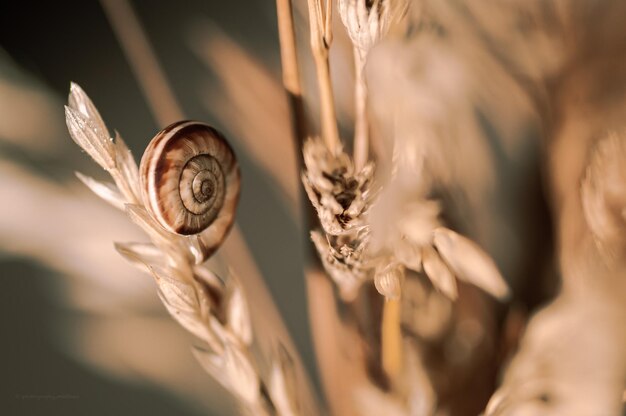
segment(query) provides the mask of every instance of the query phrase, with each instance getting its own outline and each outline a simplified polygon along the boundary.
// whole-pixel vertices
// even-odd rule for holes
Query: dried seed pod
[[[140,177],[143,201],[147,210],[160,225],[170,232],[183,235],[200,234],[207,258],[219,246],[233,223],[240,187],[240,177],[239,168],[233,151],[225,139],[217,130],[206,124],[193,121],[181,121],[170,125],[158,133],[152,140],[143,155],[140,166]]]

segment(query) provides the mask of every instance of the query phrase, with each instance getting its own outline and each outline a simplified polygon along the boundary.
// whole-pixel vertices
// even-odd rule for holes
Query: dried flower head
[[[327,234],[334,235],[339,235],[358,230],[364,226],[364,215],[370,203],[372,196],[371,186],[372,184],[374,167],[373,163],[369,163],[361,170],[357,172],[349,156],[342,152],[337,155],[333,155],[319,138],[307,140],[304,146],[304,160],[306,168],[302,176],[303,183],[310,200],[317,211],[322,227]]]
[[[423,198],[412,198],[412,202],[402,204],[404,207],[397,218],[389,219],[385,213],[388,204],[395,201],[380,201],[380,198],[406,197],[394,192],[383,192],[368,220],[385,221],[385,227],[374,228],[377,234],[372,236],[372,241],[369,248],[369,255],[373,258],[390,256],[392,260],[415,272],[424,272],[429,278],[435,288],[451,300],[456,299],[458,290],[455,277],[479,287],[497,298],[504,299],[508,294],[508,287],[490,256],[486,253],[474,242],[443,226],[439,217],[441,209],[439,202]]]
[[[450,299],[457,299],[457,288],[455,277],[475,285],[501,299],[508,296],[508,287],[491,258],[477,245],[470,240],[442,226],[439,219],[440,207],[436,201],[422,199],[406,205],[402,217],[391,219],[385,218],[385,222],[396,225],[386,227],[388,235],[378,237],[374,244],[370,244],[370,228],[367,215],[373,200],[372,188],[373,163],[368,163],[361,172],[356,172],[351,158],[343,152],[336,155],[331,154],[320,139],[311,139],[305,143],[304,156],[306,170],[301,177],[310,200],[316,209],[326,236],[314,231],[311,236],[326,269],[339,288],[344,299],[353,299],[357,290],[375,268],[374,283],[379,292],[389,298],[399,298],[406,268],[419,272],[424,271],[436,288]],[[388,191],[382,196],[391,195]]]
[[[324,267],[339,289],[341,297],[345,300],[350,300],[354,299],[361,284],[367,280],[370,268],[366,260],[365,251],[368,241],[367,230],[362,230],[354,234],[349,234],[337,236],[329,235],[324,235],[317,231],[312,231],[311,236],[312,240],[319,254]]]
[[[362,283],[367,279],[370,267],[367,263],[365,253],[369,238],[369,232],[365,222],[365,215],[371,202],[374,165],[370,163],[357,172],[350,157],[344,153],[332,154],[319,138],[307,140],[303,150],[305,165],[302,180],[308,196],[317,211],[324,234],[314,231],[310,234],[326,270],[337,285],[344,300],[353,299]]]
[[[408,5],[408,0],[340,0],[339,5],[339,13],[350,37],[354,45],[362,56],[365,56],[372,47],[387,34],[391,25],[397,23],[406,12]]]

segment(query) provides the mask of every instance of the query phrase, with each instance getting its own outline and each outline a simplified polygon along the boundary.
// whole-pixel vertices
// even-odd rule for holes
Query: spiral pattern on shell
[[[201,233],[203,243],[207,245],[207,251],[212,252],[221,242],[233,223],[240,187],[240,175],[238,165],[233,151],[222,134],[207,124],[194,121],[181,121],[170,125],[158,133],[152,140],[143,155],[140,166],[140,177],[144,203],[146,208],[155,220],[168,231],[183,235],[192,235]]]

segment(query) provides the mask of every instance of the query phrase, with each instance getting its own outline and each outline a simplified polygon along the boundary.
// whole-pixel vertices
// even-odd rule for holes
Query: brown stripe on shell
[[[151,140],[141,161],[140,172],[144,204],[152,216],[166,229],[177,234],[189,235],[201,233],[200,238],[206,256],[210,255],[221,243],[234,221],[234,212],[237,204],[240,184],[240,174],[234,153],[222,134],[210,126],[200,122],[183,121],[172,124],[161,131]],[[192,199],[183,204],[180,185],[185,169],[193,169],[193,171],[185,174],[185,184],[191,184],[192,188],[183,190],[184,194]],[[219,208],[215,209],[213,205],[196,209],[198,205],[208,201],[216,203]],[[216,181],[209,186],[202,182],[193,184],[195,179]],[[198,168],[208,172],[198,176]],[[193,194],[194,190],[203,192],[203,194]],[[194,164],[188,164],[194,158]]]
[[[227,195],[225,196],[224,207],[224,212],[230,212],[231,218],[224,218],[224,223],[220,225],[220,229],[215,229],[213,235],[206,233],[201,233],[199,236],[199,242],[202,248],[205,258],[209,258],[221,245],[227,235],[234,224],[234,215],[239,201],[240,175],[239,167],[235,165],[236,175],[233,175],[230,184],[227,184]],[[229,192],[230,189],[235,189],[236,191]]]

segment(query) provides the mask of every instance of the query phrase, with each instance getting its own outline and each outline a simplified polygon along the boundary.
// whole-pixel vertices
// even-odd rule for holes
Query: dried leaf
[[[110,136],[105,124],[96,107],[87,95],[78,84],[72,82],[70,86],[70,93],[68,99],[69,107],[83,115],[84,118],[91,121],[95,130],[97,131],[99,135],[107,138]]]
[[[134,196],[136,201],[141,201],[141,196],[138,166],[130,150],[120,135],[116,130],[115,135],[115,142],[114,140],[116,163],[117,169],[121,172],[122,176],[129,187]]]
[[[125,209],[126,201],[119,191],[115,184],[111,183],[100,182],[79,172],[75,173],[79,180],[85,184],[88,188],[98,196],[117,208],[123,210]]]
[[[242,288],[235,278],[231,278],[227,280],[226,287],[227,296],[226,307],[226,317],[228,326],[241,342],[245,345],[250,345],[253,337],[252,329],[247,302]]]
[[[436,289],[452,300],[458,299],[458,290],[454,275],[440,257],[438,253],[430,246],[425,246],[423,249],[423,265],[425,273],[426,273]]]
[[[271,360],[271,370],[269,378],[269,388],[273,403],[281,416],[296,416],[300,414],[300,410],[298,405],[296,388],[297,384],[297,380],[293,361],[285,347],[279,344]]]
[[[191,284],[170,277],[166,274],[169,270],[163,267],[151,266],[151,269],[155,275],[161,297],[163,301],[176,310],[177,313],[187,313],[185,314],[196,313],[199,309],[199,305],[197,292]]]
[[[109,137],[99,130],[90,119],[85,118],[82,114],[66,106],[65,109],[67,127],[73,140],[85,151],[103,168],[108,171],[115,168],[114,152],[113,144]]]
[[[223,354],[219,355],[199,347],[194,347],[192,351],[196,358],[207,372],[226,389],[238,398],[243,399],[248,405],[257,405],[259,397],[260,383],[255,371],[247,357],[241,351],[227,343],[224,348]]]
[[[181,250],[186,240],[182,237],[169,232],[162,227],[151,217],[143,206],[132,204],[126,204],[126,211],[132,221],[144,230],[149,236],[155,245],[160,248],[163,252],[167,254],[171,261],[175,263],[176,267],[186,272],[190,270],[190,265],[186,257],[188,250]]]
[[[437,229],[433,233],[433,240],[435,246],[447,264],[454,272],[458,278],[474,285],[484,290],[499,299],[504,300],[509,296],[509,290],[508,286],[500,274],[497,267],[491,257],[476,244],[467,238],[460,235],[451,230],[442,227]]]
[[[432,240],[432,231],[440,225],[439,216],[441,209],[440,205],[437,201],[427,200],[421,200],[403,204],[403,214],[398,221],[398,227],[401,232],[402,238],[415,245],[420,246],[430,245]],[[384,211],[382,215],[385,217]]]
[[[421,271],[422,267],[422,251],[421,247],[417,245],[410,242],[403,238],[397,243],[394,251],[394,255],[398,261],[408,268],[417,272]]]
[[[209,315],[208,318],[208,324],[211,329],[217,336],[221,341],[222,345],[223,344],[228,341],[236,343],[239,342],[229,330],[223,326],[221,322],[217,318],[215,315]]]
[[[150,267],[150,271],[152,272],[159,287],[158,294],[161,300],[168,311],[182,326],[194,335],[205,342],[213,348],[219,348],[221,337],[215,333],[207,323],[208,315],[202,312],[202,304],[210,304],[210,299],[201,291],[197,291],[193,285],[182,282],[168,276],[168,269],[159,267]]]
[[[156,266],[163,267],[165,258],[161,250],[152,244],[144,243],[116,243],[114,244],[117,251],[125,258],[132,263],[139,266],[141,269],[150,273],[149,267]]]
[[[220,293],[225,292],[226,285],[220,277],[214,273],[205,265],[198,265],[193,268],[195,280],[202,282],[202,284],[209,286],[213,290],[220,292]]]
[[[197,346],[193,346],[192,352],[194,356],[205,370],[210,375],[223,386],[226,390],[230,391],[232,390],[228,380],[224,375],[224,361],[223,356]]]
[[[224,360],[225,373],[228,378],[234,392],[235,392],[248,403],[256,403],[259,397],[259,391],[260,383],[255,369],[252,365],[249,358],[239,349],[227,343],[223,354]]]

